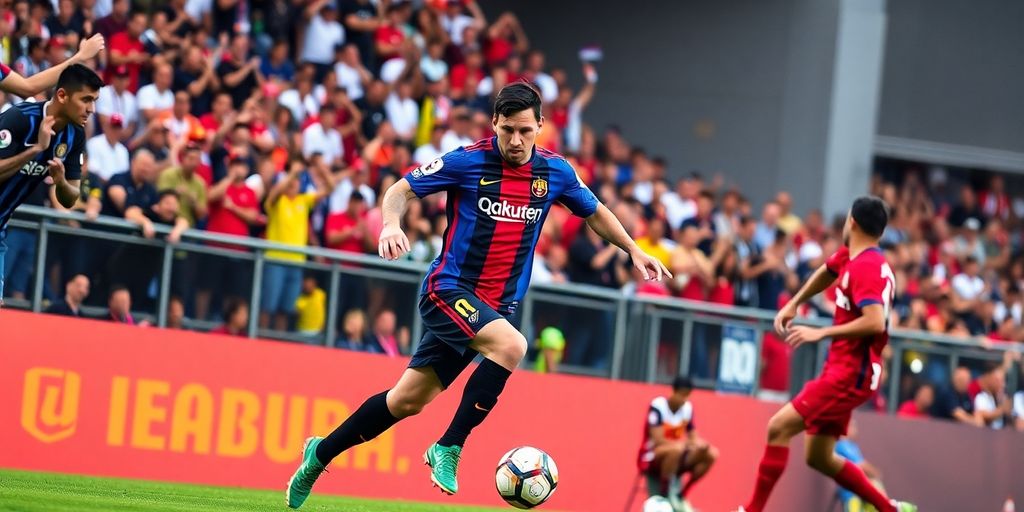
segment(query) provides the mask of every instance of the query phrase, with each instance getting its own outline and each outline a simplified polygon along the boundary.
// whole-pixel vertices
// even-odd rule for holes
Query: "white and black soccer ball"
[[[661,496],[652,496],[643,503],[643,512],[674,512],[674,508],[669,500]]]
[[[541,450],[531,447],[525,446],[512,449],[501,458],[497,466],[495,479],[498,493],[511,506],[521,509],[531,509],[547,501],[555,490],[558,482],[558,472],[557,467],[551,457]]]

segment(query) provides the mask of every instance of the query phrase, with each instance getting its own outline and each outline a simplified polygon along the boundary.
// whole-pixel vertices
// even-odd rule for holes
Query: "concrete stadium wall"
[[[0,467],[282,490],[297,461],[304,437],[327,434],[368,396],[392,385],[405,366],[406,360],[310,346],[144,328],[4,310],[0,316],[0,435],[5,441]],[[470,437],[460,473],[462,483],[459,495],[446,500],[433,490],[419,460],[422,450],[441,434],[458,402],[465,375],[423,413],[338,459],[317,486],[320,493],[499,506],[492,479],[496,460],[509,448],[527,443],[550,452],[562,472],[558,489],[545,511],[622,512],[636,478],[635,462],[647,406],[653,397],[669,391],[663,387],[588,378],[517,372],[490,418]],[[887,488],[897,496],[917,502],[923,511],[996,511],[1008,495],[1024,504],[1024,435],[866,414],[859,416],[862,445],[867,457],[884,472]],[[698,392],[693,396],[699,433],[722,450],[718,465],[693,493],[694,505],[704,510],[730,510],[748,497],[762,450],[766,422],[779,406],[740,396]],[[802,449],[795,443],[788,469],[768,510],[829,510],[835,486],[801,464]]]
[[[984,0],[969,2],[954,0],[897,0],[888,3],[889,21],[878,131],[882,135],[1020,152],[1024,152],[1024,102],[1020,98],[1024,87],[1024,60],[1020,57],[1024,42],[1024,3],[1017,0]]]

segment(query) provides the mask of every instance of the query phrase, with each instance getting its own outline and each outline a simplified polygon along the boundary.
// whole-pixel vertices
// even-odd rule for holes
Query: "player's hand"
[[[410,251],[410,244],[406,235],[399,226],[385,226],[382,230],[379,238],[378,251],[380,257],[387,260],[396,260],[404,254]]]
[[[796,348],[805,343],[810,343],[819,341],[826,336],[823,329],[806,326],[797,326],[788,330],[785,340],[791,347]]]
[[[55,135],[54,126],[56,119],[54,116],[46,116],[40,126],[36,146],[41,151],[45,151],[49,146],[53,136]]]
[[[87,61],[93,58],[101,51],[105,49],[105,40],[103,34],[96,34],[91,37],[81,42],[77,55],[80,61]]]
[[[638,269],[646,281],[654,280],[660,281],[664,278],[673,278],[671,273],[660,260],[649,255],[637,248],[632,250],[630,254],[634,267]]]
[[[55,184],[59,184],[65,182],[65,169],[62,159],[54,158],[48,161],[48,168],[49,174]]]
[[[775,331],[780,337],[785,335],[797,313],[795,306],[788,303],[776,314],[774,321],[774,327]]]

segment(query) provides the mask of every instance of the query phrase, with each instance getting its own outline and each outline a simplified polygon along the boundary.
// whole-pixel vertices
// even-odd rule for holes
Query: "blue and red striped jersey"
[[[530,280],[535,247],[550,208],[557,200],[577,216],[588,217],[595,213],[599,203],[597,198],[580,180],[571,166],[561,155],[536,146],[530,160],[518,167],[506,162],[499,152],[495,136],[455,150],[413,171],[405,177],[418,198],[440,191],[448,191],[447,212],[448,224],[441,253],[433,262],[422,287],[422,293],[454,289],[470,291],[501,314],[512,314],[526,292]]]

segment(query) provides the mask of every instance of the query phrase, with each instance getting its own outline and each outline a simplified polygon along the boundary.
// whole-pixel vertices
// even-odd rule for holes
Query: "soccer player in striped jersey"
[[[418,413],[453,382],[478,354],[484,358],[470,376],[457,412],[443,436],[425,452],[424,460],[431,468],[431,481],[448,495],[458,492],[456,474],[463,446],[471,430],[482,422],[493,408],[508,378],[527,352],[527,342],[510,321],[528,288],[535,246],[547,213],[556,201],[585,219],[594,231],[629,254],[633,264],[647,280],[672,276],[658,260],[641,251],[613,214],[590,191],[563,157],[533,144],[544,124],[539,93],[527,83],[512,83],[498,92],[491,123],[497,135],[451,152],[411,172],[385,192],[382,209],[384,224],[379,243],[379,256],[393,261],[409,250],[409,243],[399,224],[409,200],[442,191],[448,192],[447,210],[448,224],[441,253],[431,266],[421,290],[420,312],[427,330],[408,367],[393,388],[368,398],[345,422],[325,438],[314,437],[307,440],[301,464],[289,483],[286,499],[290,507],[300,507],[323,468],[346,449],[371,440],[402,419]]]
[[[14,211],[48,175],[54,183],[56,199],[66,208],[71,208],[78,201],[85,140],[84,127],[95,108],[95,103],[103,83],[97,74],[83,64],[71,64],[60,74],[55,95],[47,102],[21,102],[0,115],[0,268],[2,268],[6,247],[3,242],[6,235],[6,227]],[[0,274],[0,298],[3,291],[3,280]]]

